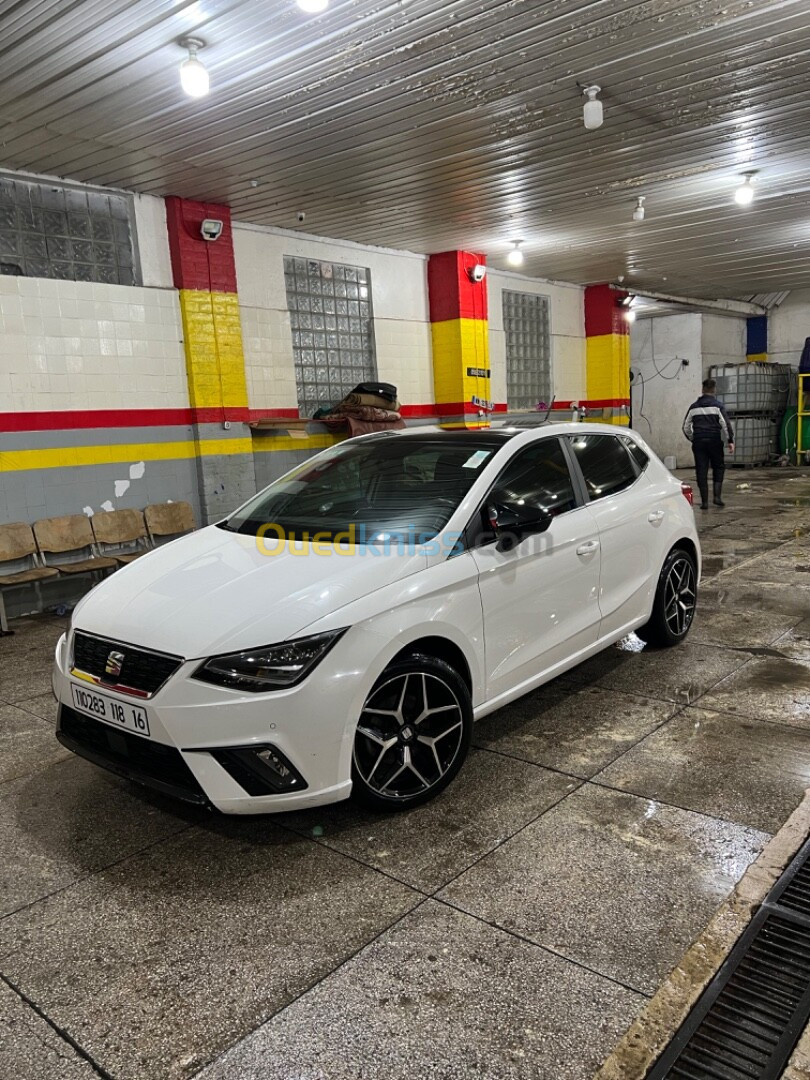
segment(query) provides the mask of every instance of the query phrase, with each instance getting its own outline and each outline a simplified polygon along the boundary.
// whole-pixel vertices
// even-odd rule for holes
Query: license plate
[[[119,728],[123,728],[138,735],[149,737],[150,731],[146,711],[139,706],[122,702],[92,690],[71,683],[71,688],[74,706],[78,711]]]

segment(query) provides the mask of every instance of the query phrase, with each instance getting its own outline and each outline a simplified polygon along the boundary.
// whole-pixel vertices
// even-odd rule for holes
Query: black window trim
[[[560,433],[549,432],[542,437],[528,442],[515,451],[504,464],[474,511],[463,531],[463,552],[493,544],[497,541],[494,536],[481,542],[481,538],[488,532],[484,525],[484,513],[492,492],[496,489],[506,472],[523,452],[533,449],[548,439],[555,439],[560,445],[569,467],[569,473],[576,503],[575,507],[556,516],[560,517],[577,512],[587,505],[587,493],[583,479],[574,459],[573,451],[567,444],[567,438]]]
[[[615,439],[622,447],[630,463],[635,476],[634,480],[629,485],[618,492],[600,497],[592,500],[588,491],[586,482],[578,460],[571,444],[578,435],[568,434],[562,437],[568,445],[566,448],[573,466],[574,471],[577,477],[580,490],[584,493],[586,505],[600,502],[605,498],[610,498],[631,490],[637,484],[644,470],[640,467],[624,441],[623,433],[617,432],[592,431],[583,433]]]
[[[645,457],[645,462],[642,467],[629,447],[627,442],[634,442],[633,437],[624,432],[617,435],[617,436],[624,446],[632,461],[637,473],[637,478],[645,472],[650,462],[650,456],[637,442],[636,444]]]

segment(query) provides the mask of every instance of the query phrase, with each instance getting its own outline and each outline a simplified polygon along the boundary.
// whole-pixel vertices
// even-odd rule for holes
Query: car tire
[[[697,598],[697,569],[694,556],[686,548],[674,547],[668,555],[659,576],[651,619],[635,632],[644,641],[654,646],[667,647],[677,645],[685,639],[693,621]]]
[[[370,809],[397,812],[421,805],[438,795],[455,777],[468,753],[472,732],[472,703],[467,685],[452,665],[436,657],[416,653],[392,663],[380,676],[366,699],[355,733],[352,770],[352,798]]]

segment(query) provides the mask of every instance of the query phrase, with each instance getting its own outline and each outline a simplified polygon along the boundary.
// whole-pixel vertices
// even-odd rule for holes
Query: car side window
[[[585,434],[568,437],[570,444],[584,478],[589,498],[593,501],[613,495],[626,489],[636,481],[637,473],[628,449],[617,436],[602,434]]]
[[[624,444],[638,466],[640,472],[643,472],[649,462],[649,456],[638,444],[634,439],[629,436],[621,436],[621,440]]]
[[[521,451],[507,466],[496,482],[490,496],[494,501],[515,510],[522,517],[535,518],[544,512],[556,516],[576,508],[577,502],[567,459],[558,438],[546,438]]]

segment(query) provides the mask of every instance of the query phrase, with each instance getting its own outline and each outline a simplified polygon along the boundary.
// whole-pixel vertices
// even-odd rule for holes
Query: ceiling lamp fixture
[[[603,112],[603,103],[597,98],[602,89],[596,84],[583,88],[583,92],[587,98],[583,110],[584,127],[589,130],[596,130],[602,126],[604,117]]]
[[[754,198],[753,179],[757,171],[750,171],[743,174],[744,180],[741,186],[737,188],[734,194],[735,202],[740,206],[747,206],[751,204]]]
[[[197,98],[207,95],[210,87],[209,74],[203,63],[198,59],[197,51],[205,47],[205,41],[192,37],[187,37],[179,40],[178,44],[188,51],[188,58],[180,64],[180,75],[181,85],[186,94],[192,97]]]
[[[645,206],[644,208],[645,199],[644,195],[637,198],[637,204],[633,212],[633,220],[639,222],[645,220]]]
[[[297,0],[299,8],[303,11],[309,14],[317,14],[323,12],[328,8],[329,0]]]
[[[513,250],[510,251],[507,256],[507,261],[511,266],[518,267],[523,265],[524,261],[524,255],[521,249],[522,241],[513,241]]]

